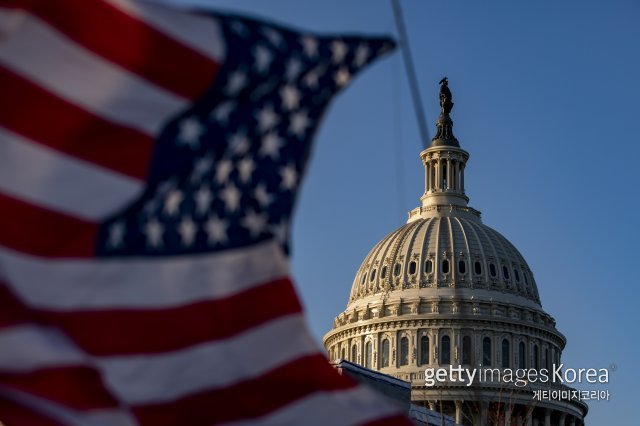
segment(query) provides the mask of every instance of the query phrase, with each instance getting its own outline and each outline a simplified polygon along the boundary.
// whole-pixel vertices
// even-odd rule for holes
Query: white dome
[[[431,209],[431,217],[418,217],[387,235],[368,254],[358,270],[352,286],[348,309],[361,304],[360,301],[371,302],[382,295],[389,299],[414,296],[417,291],[422,298],[461,296],[461,290],[468,290],[470,298],[472,288],[474,297],[491,298],[496,301],[504,299],[521,304],[540,307],[538,292],[532,273],[522,255],[508,240],[495,230],[481,223],[479,219],[468,214],[464,218],[446,211],[447,216],[441,216],[437,209]]]
[[[425,370],[456,365],[502,369],[551,369],[552,364],[559,365],[567,339],[556,329],[555,319],[542,309],[537,287],[532,272],[521,254],[504,236],[480,221],[480,213],[467,205],[464,181],[464,173],[469,156],[452,134],[453,123],[446,110],[452,106],[449,91],[441,93],[442,114],[437,123],[438,131],[430,146],[420,154],[425,171],[425,189],[420,206],[410,212],[408,222],[385,237],[371,249],[356,273],[352,286],[347,308],[334,319],[332,330],[324,336],[323,342],[331,359],[344,359],[411,382],[413,403],[428,404],[456,417],[456,422],[462,424],[487,424],[488,413],[516,418],[545,419],[546,424],[564,424],[565,417],[582,422],[588,407],[579,401],[540,401],[535,410],[531,410],[532,392],[537,389],[568,389],[558,384],[551,385],[530,383],[526,389],[496,381],[460,384],[456,381],[433,387],[425,383]]]

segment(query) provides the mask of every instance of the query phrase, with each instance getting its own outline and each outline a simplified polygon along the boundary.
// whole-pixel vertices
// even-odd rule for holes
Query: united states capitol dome
[[[407,223],[387,235],[369,251],[356,273],[345,310],[334,318],[332,329],[322,339],[331,360],[344,359],[412,383],[412,403],[428,406],[455,417],[456,423],[466,425],[510,424],[581,425],[587,412],[587,405],[578,401],[536,401],[532,410],[532,394],[538,390],[567,390],[565,385],[532,383],[519,387],[497,381],[460,383],[453,380],[435,387],[425,384],[425,370],[450,366],[489,368],[502,372],[512,369],[551,370],[554,365],[560,365],[566,339],[556,328],[556,322],[542,307],[534,275],[523,256],[507,238],[482,222],[480,212],[469,206],[465,188],[465,170],[469,156],[453,134],[453,123],[449,115],[453,105],[445,77],[441,83],[440,102],[442,111],[436,124],[437,132],[427,149],[419,154],[425,171],[424,180],[425,189],[418,207],[409,212]]]
[[[376,298],[415,297],[452,297],[482,300],[488,298],[498,301],[517,303],[537,309],[541,306],[536,285],[532,273],[520,252],[502,235],[480,221],[479,213],[469,208],[451,207],[440,208],[436,207],[418,208],[412,212],[409,222],[386,236],[371,250],[364,260],[355,277],[350,295],[348,309],[375,302]]]

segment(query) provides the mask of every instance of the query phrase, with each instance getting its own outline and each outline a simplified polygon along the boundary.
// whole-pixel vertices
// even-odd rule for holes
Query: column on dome
[[[463,163],[461,164],[460,179],[460,191],[463,195],[465,193],[464,180],[464,174],[465,164]]]
[[[430,188],[432,192],[436,190],[436,184],[437,178],[436,174],[437,166],[437,162],[434,160],[430,160],[431,167]]]
[[[430,187],[432,191],[435,191],[437,186],[437,171],[438,167],[437,160],[432,158],[431,163],[431,178]]]
[[[379,347],[378,343],[380,340],[380,333],[376,333],[374,339],[372,339],[372,353],[371,368],[377,370],[379,369],[378,351],[378,347]]]
[[[480,404],[481,409],[480,410],[480,418],[479,425],[482,426],[488,426],[488,415],[489,403],[486,401],[481,401]]]
[[[431,168],[430,161],[426,158],[424,159],[425,173],[425,193],[426,195],[429,191],[430,187],[430,173]]]
[[[566,422],[566,418],[567,414],[566,412],[560,412],[559,421],[558,425],[561,426],[565,426]]]
[[[455,404],[455,423],[461,425],[463,420],[462,417],[462,401],[456,399]]]
[[[525,426],[532,426],[532,410],[527,410],[526,416],[525,419]]]
[[[431,165],[429,160],[425,160],[424,164],[425,168],[425,194],[429,192],[430,188],[430,181]]]
[[[511,426],[511,422],[513,407],[511,404],[508,404],[507,406],[506,404],[505,411],[504,426]]]

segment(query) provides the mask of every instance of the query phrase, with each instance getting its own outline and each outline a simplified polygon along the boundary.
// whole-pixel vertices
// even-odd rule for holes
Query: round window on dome
[[[505,266],[503,266],[503,277],[508,280],[510,279],[509,272],[508,268]]]
[[[445,260],[442,260],[441,269],[442,267],[442,273],[447,274],[449,273],[449,262],[447,259],[443,259]]]
[[[416,273],[417,269],[417,264],[415,261],[411,261],[409,264],[409,273],[410,275],[414,275]]]
[[[474,266],[474,270],[476,275],[481,275],[482,273],[482,266],[480,261],[475,261]]]
[[[381,273],[380,275],[381,279],[385,279],[387,274],[387,266],[383,266],[382,271],[381,269]]]
[[[490,275],[493,277],[496,277],[497,275],[497,271],[495,265],[492,263],[490,263],[489,266]]]
[[[466,263],[464,260],[460,260],[458,263],[458,272],[461,274],[465,274],[466,272]]]
[[[400,275],[401,270],[401,266],[400,263],[396,263],[394,266],[394,270],[393,272],[396,277]]]
[[[375,279],[377,270],[375,269],[374,269],[371,274],[370,276],[370,280],[372,283]]]
[[[425,261],[425,269],[426,273],[432,273],[433,271],[433,261],[430,259],[429,259]]]

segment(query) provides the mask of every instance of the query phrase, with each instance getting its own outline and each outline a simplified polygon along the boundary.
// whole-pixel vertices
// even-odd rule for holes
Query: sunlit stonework
[[[425,169],[425,190],[420,207],[410,211],[407,223],[382,239],[369,253],[356,273],[346,310],[335,318],[332,329],[323,339],[331,360],[345,359],[411,382],[413,403],[453,416],[459,425],[583,425],[588,406],[578,401],[534,400],[533,391],[569,389],[560,383],[520,382],[519,386],[499,380],[475,381],[470,385],[448,381],[441,385],[425,386],[425,369],[460,365],[470,368],[492,368],[504,373],[508,369],[551,369],[559,364],[566,339],[555,327],[555,320],[543,310],[533,274],[520,252],[502,235],[482,222],[478,211],[468,206],[465,191],[464,173],[469,154],[461,148],[452,131],[453,124],[448,113],[453,105],[445,80],[441,92],[442,113],[437,122],[438,131],[429,148],[419,154]]]

